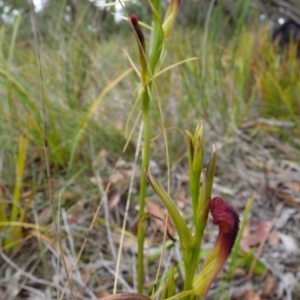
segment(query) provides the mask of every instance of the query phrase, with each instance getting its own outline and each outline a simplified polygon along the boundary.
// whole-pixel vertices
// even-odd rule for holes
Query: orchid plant
[[[199,299],[206,296],[213,281],[225,263],[230,254],[235,242],[239,229],[239,216],[235,209],[229,204],[219,197],[211,198],[214,175],[216,163],[216,152],[214,146],[207,167],[204,173],[202,165],[204,150],[203,125],[200,122],[196,128],[195,133],[186,132],[189,149],[190,194],[192,199],[194,229],[192,233],[179,211],[174,202],[169,195],[153,176],[150,172],[146,172],[146,177],[154,190],[166,208],[170,216],[177,231],[181,247],[185,273],[185,277],[184,288],[182,292],[176,293],[174,274],[172,269],[166,283],[165,291],[160,298],[170,300],[181,299],[190,300]],[[208,217],[210,211],[213,221],[213,223],[219,227],[219,233],[215,244],[203,264],[201,272],[196,275],[196,270],[199,264],[199,255],[201,251],[201,244]],[[121,299],[126,300],[133,299],[137,300],[152,299],[140,294],[128,294],[124,293],[107,297],[106,300],[114,300]],[[203,173],[202,185],[200,186],[201,173]]]
[[[152,35],[150,49],[148,54],[144,37],[138,17],[134,14],[129,18],[136,37],[139,51],[140,69],[139,76],[141,81],[138,93],[138,98],[141,103],[143,126],[143,141],[142,172],[140,185],[139,210],[137,275],[138,283],[138,294],[126,293],[112,295],[102,299],[111,300],[145,300],[150,298],[142,294],[143,289],[144,261],[143,255],[145,234],[143,225],[147,179],[167,210],[177,231],[181,247],[184,267],[184,286],[182,292],[177,293],[174,276],[174,268],[170,270],[165,286],[160,298],[172,300],[178,299],[193,300],[206,296],[213,280],[221,269],[228,257],[234,244],[239,228],[239,216],[231,206],[218,197],[211,200],[212,189],[216,163],[216,151],[214,146],[205,172],[203,172],[204,141],[203,134],[203,124],[199,122],[193,134],[186,130],[189,154],[190,190],[193,212],[193,231],[191,231],[170,196],[149,172],[150,144],[150,103],[153,98],[152,88],[153,80],[157,75],[157,69],[161,62],[165,39],[171,35],[181,0],[171,0],[163,19],[162,12],[161,0],[149,0],[153,18]],[[208,217],[210,211],[214,224],[219,225],[219,233],[216,244],[207,257],[200,273],[196,274],[198,266],[202,240]],[[200,181],[202,177],[202,184],[200,189]]]
[[[229,256],[236,239],[239,228],[239,216],[235,209],[219,197],[211,198],[212,188],[216,162],[216,152],[214,147],[206,170],[203,175],[203,181],[200,189],[200,181],[202,170],[202,165],[204,150],[203,125],[199,123],[193,135],[187,131],[186,132],[189,148],[190,193],[192,198],[193,214],[194,232],[190,231],[185,221],[176,207],[174,202],[162,187],[153,177],[150,173],[147,173],[148,180],[159,197],[167,209],[169,214],[178,233],[182,251],[185,275],[184,291],[167,299],[177,299],[182,298],[188,300],[196,299],[198,297],[205,297],[213,280],[221,269]],[[195,275],[199,260],[199,255],[201,248],[201,244],[208,217],[210,211],[214,224],[219,225],[219,234],[214,247],[208,255],[199,274]]]

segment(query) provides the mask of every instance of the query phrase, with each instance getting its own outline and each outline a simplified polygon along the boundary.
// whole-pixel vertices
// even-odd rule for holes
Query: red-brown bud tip
[[[213,223],[219,226],[220,230],[220,236],[223,249],[225,248],[227,253],[225,254],[229,255],[233,246],[238,233],[239,227],[239,216],[235,209],[230,205],[217,196],[211,200],[210,205],[210,211],[213,218]]]
[[[138,24],[138,19],[136,15],[134,14],[133,13],[130,17],[130,20],[133,26],[136,27]]]
[[[137,37],[139,41],[139,46],[142,47],[143,51],[145,51],[145,43],[144,36],[139,24],[138,19],[136,15],[132,14],[130,17],[130,21],[135,31]],[[143,59],[145,58],[141,57],[143,61]]]

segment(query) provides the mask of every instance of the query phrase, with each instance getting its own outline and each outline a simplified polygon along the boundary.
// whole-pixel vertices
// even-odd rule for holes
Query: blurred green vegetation
[[[258,118],[271,118],[293,122],[288,132],[277,127],[263,128],[281,134],[296,146],[299,141],[295,137],[298,132],[300,83],[297,69],[299,65],[292,48],[286,55],[279,55],[271,44],[267,26],[258,24],[257,17],[252,17],[252,23],[246,13],[249,4],[247,0],[243,6],[235,8],[240,12],[245,11],[233,25],[220,15],[221,8],[216,7],[206,21],[206,27],[199,25],[177,25],[173,36],[166,45],[168,54],[164,59],[161,69],[190,57],[198,57],[197,61],[191,61],[162,74],[155,83],[159,98],[165,110],[167,128],[191,128],[202,118],[219,134],[233,134],[234,129]],[[45,10],[37,14],[42,67],[46,99],[48,138],[51,160],[54,165],[67,171],[70,156],[74,154],[75,164],[90,164],[89,139],[92,136],[98,150],[104,148],[114,157],[118,157],[126,140],[124,128],[135,98],[134,91],[138,78],[132,72],[107,94],[98,106],[94,107],[91,116],[89,111],[103,90],[121,74],[131,67],[127,54],[136,64],[138,60],[130,25],[125,21],[116,24],[111,13],[98,8],[92,3],[84,4],[80,0],[76,7],[71,7],[70,1],[47,1]],[[18,148],[18,137],[21,132],[29,134],[29,155],[34,155],[43,144],[43,122],[41,112],[41,87],[37,65],[33,39],[29,33],[25,34],[24,30],[31,31],[28,8],[23,8],[23,13],[15,17],[13,23],[2,23],[0,39],[0,73],[2,99],[0,107],[2,117],[0,122],[2,151],[5,157],[4,179],[11,181],[13,158]],[[178,157],[184,150],[181,140],[183,136],[178,132],[174,134],[169,134],[171,157]],[[153,136],[160,136],[159,113],[155,102],[152,114],[152,123]],[[107,14],[106,18],[110,18],[116,28],[109,32],[101,24],[101,14]],[[89,115],[88,122],[77,145],[75,142],[84,120]],[[135,141],[133,137],[127,158],[132,156]],[[138,14],[147,15],[147,6],[142,10],[137,10]],[[95,22],[99,22],[97,32],[88,29],[97,26]],[[157,159],[163,160],[163,155],[158,154]],[[72,18],[66,18],[65,14],[71,14]],[[98,36],[103,30],[104,38]],[[134,9],[127,5],[129,11]],[[131,118],[129,124],[135,121]]]

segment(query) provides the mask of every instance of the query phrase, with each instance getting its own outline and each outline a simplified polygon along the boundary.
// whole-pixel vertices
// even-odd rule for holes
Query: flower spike
[[[239,227],[239,216],[235,209],[230,205],[225,202],[219,197],[214,197],[211,201],[209,206],[210,212],[213,218],[213,223],[219,226],[219,232],[217,240],[215,245],[203,265],[203,269],[199,275],[195,277],[193,285],[194,293],[203,297],[207,295],[208,290],[213,280],[221,269],[226,261],[230,254],[236,239],[238,233]]]

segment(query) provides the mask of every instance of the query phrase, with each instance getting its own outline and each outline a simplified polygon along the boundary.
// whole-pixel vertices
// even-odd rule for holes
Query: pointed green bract
[[[151,46],[149,58],[149,63],[152,74],[153,75],[158,64],[160,60],[163,48],[164,40],[164,33],[162,27],[162,23],[161,16],[162,12],[161,5],[161,1],[159,0],[151,0],[150,3],[153,19],[153,27],[154,27]]]
[[[201,171],[202,167],[203,153],[204,144],[203,146],[203,128],[202,123],[199,123],[200,126],[199,127],[198,132],[196,129],[196,135],[194,139],[194,145],[195,150],[194,151],[193,166],[193,170],[199,177],[200,178]]]
[[[204,151],[203,136],[203,128],[202,123],[199,123],[196,128],[193,143],[194,141],[194,150],[193,157],[192,170],[190,170],[190,171],[193,176],[192,181],[193,185],[191,187],[192,198],[194,203],[194,212],[196,211],[199,204],[198,201],[199,196],[200,180],[202,168],[203,155]]]
[[[189,131],[185,130],[185,134],[187,139],[188,147],[188,151],[189,167],[190,171],[192,169],[192,165],[194,152],[193,141],[193,137],[191,133]]]
[[[193,249],[194,243],[194,239],[186,224],[184,220],[180,214],[173,201],[163,188],[161,186],[153,177],[149,172],[146,172],[146,176],[152,187],[163,203],[168,211],[169,215],[170,215],[179,236],[181,245],[183,249],[187,251]]]
[[[200,133],[201,130],[201,128],[203,133],[203,127],[202,122],[199,122],[196,127],[195,132],[193,138],[193,143],[195,144],[198,137]]]
[[[201,246],[201,243],[205,227],[207,222],[209,211],[209,205],[211,197],[213,182],[215,170],[216,162],[216,152],[215,147],[213,144],[213,148],[209,163],[204,177],[204,181],[202,185],[201,190],[199,197],[198,206],[196,213],[197,218],[196,223],[196,232],[199,239],[200,244],[199,247]]]
[[[209,163],[207,169],[205,177],[205,188],[206,186],[205,195],[206,193],[205,201],[208,202],[210,201],[211,196],[212,192],[213,182],[215,172],[216,162],[216,150],[214,145],[213,144],[213,148]],[[200,205],[202,204],[200,203],[199,203]]]
[[[165,16],[163,24],[163,29],[165,37],[169,37],[171,34],[176,19],[176,15],[177,15],[180,3],[180,0],[171,0],[166,13]]]
[[[202,164],[204,151],[203,132],[203,126],[201,122],[197,124],[194,135],[193,135],[188,131],[185,132],[188,141],[189,155],[189,160],[190,182],[190,191],[192,200],[194,216],[194,223],[197,224],[197,216],[196,212],[199,204],[198,201],[199,198],[200,180],[202,168]]]

